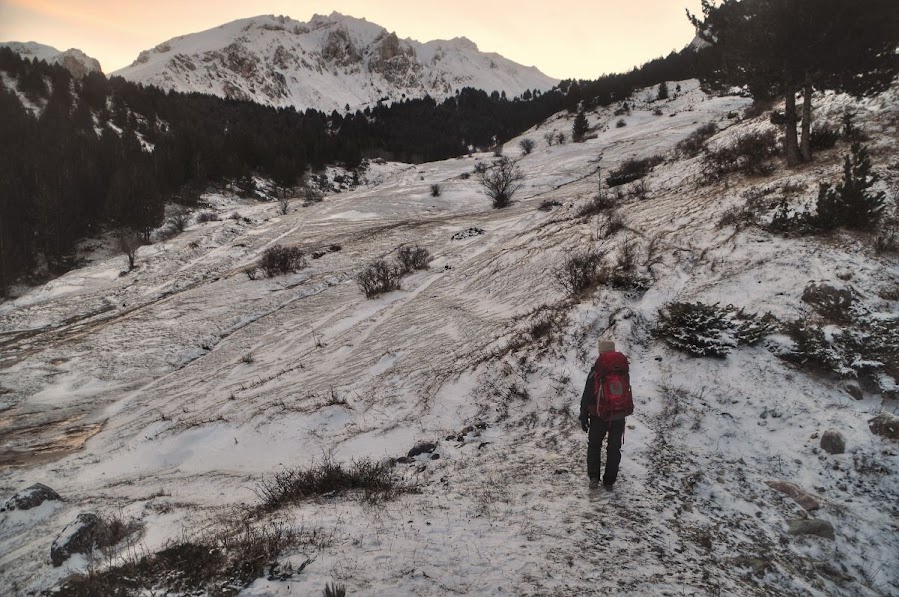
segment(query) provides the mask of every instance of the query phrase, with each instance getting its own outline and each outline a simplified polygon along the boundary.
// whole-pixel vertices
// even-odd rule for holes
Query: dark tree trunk
[[[812,153],[810,143],[811,121],[812,121],[811,108],[811,100],[813,92],[813,86],[807,81],[803,89],[803,105],[801,131],[801,153],[803,162],[812,162]]]
[[[801,161],[798,144],[797,131],[796,127],[797,121],[795,94],[794,89],[788,88],[785,94],[785,133],[784,146],[787,165],[792,167],[798,165]]]

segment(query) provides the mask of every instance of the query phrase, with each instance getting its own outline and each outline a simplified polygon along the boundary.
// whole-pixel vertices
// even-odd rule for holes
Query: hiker
[[[602,483],[605,488],[611,489],[617,478],[621,456],[621,448],[625,427],[625,417],[633,413],[633,404],[629,379],[628,360],[622,353],[616,352],[614,342],[600,338],[598,345],[598,357],[589,373],[581,399],[580,415],[579,419],[583,430],[588,433],[587,468],[590,489],[599,487],[602,458],[601,450],[603,440],[608,432],[607,455]]]

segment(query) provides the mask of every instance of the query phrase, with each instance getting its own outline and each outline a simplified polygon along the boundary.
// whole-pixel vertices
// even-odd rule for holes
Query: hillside
[[[827,236],[783,236],[763,229],[782,196],[799,206],[813,203],[819,182],[838,180],[848,145],[842,140],[803,169],[784,170],[778,160],[768,177],[733,175],[704,185],[701,158],[680,156],[674,147],[706,122],[719,127],[707,144],[722,147],[747,134],[774,129],[767,114],[744,118],[747,98],[705,96],[694,81],[681,81],[669,101],[654,101],[654,88],[636,93],[626,113],[617,105],[588,112],[592,138],[581,144],[546,145],[547,133],[571,133],[573,116],[562,112],[525,134],[538,146],[518,163],[526,178],[511,207],[493,211],[472,173],[490,153],[419,165],[372,163],[360,187],[280,214],[276,206],[219,194],[203,197],[221,220],[191,224],[183,234],[138,249],[135,271],[98,240],[91,262],[0,307],[0,420],[5,438],[0,455],[0,490],[4,497],[40,481],[65,498],[28,511],[5,512],[0,523],[0,582],[21,592],[49,588],[73,570],[102,569],[109,561],[75,556],[56,569],[47,560],[52,541],[82,511],[139,522],[130,557],[193,540],[218,527],[295,529],[303,537],[241,595],[319,594],[327,581],[342,582],[351,594],[620,595],[890,595],[899,592],[897,516],[899,446],[869,431],[868,420],[897,410],[896,400],[865,386],[857,401],[837,376],[792,364],[776,356],[791,342],[780,331],[720,358],[697,358],[672,349],[653,334],[661,308],[673,301],[729,304],[785,322],[814,314],[802,297],[812,282],[850,289],[865,313],[888,325],[899,311],[899,261],[895,252],[875,250],[872,234],[839,231]],[[578,401],[598,337],[609,336],[629,356],[638,411],[628,421],[619,482],[611,493],[589,490],[583,473],[586,441],[577,421]],[[398,458],[424,440],[437,448],[391,466],[391,472],[418,490],[380,501],[356,492],[329,494],[260,514],[260,483],[331,456],[337,462]],[[832,93],[816,104],[816,121],[837,124],[847,107],[856,111],[895,219],[899,118],[896,86],[888,94],[858,103]],[[630,260],[636,283],[624,291],[602,285],[575,299],[559,289],[555,276],[569,256],[594,248],[608,265]],[[367,300],[353,279],[366,264],[412,243],[430,250],[430,268],[403,278],[402,289]],[[604,177],[631,158],[663,158],[644,179],[604,191],[617,196],[620,226],[611,226],[608,211],[585,218],[578,213],[597,193],[597,167]],[[274,279],[247,275],[265,250],[277,244],[303,248],[310,267]],[[813,495],[821,507],[807,511],[768,483],[791,480]],[[835,538],[788,534],[788,527],[803,518],[831,522]],[[820,437],[833,428],[845,438],[845,454],[825,453]],[[518,157],[518,139],[506,143],[506,155]]]
[[[381,26],[334,12],[328,16],[315,15],[308,23],[268,15],[238,20],[206,31],[177,37],[141,53],[132,65],[112,73],[132,81],[175,91],[208,93],[221,97],[255,101],[265,105],[343,112],[347,105],[351,111],[372,107],[382,100],[389,101],[430,96],[439,102],[466,87],[502,92],[512,98],[528,91],[549,89],[559,82],[534,68],[521,66],[496,54],[480,52],[474,43],[464,38],[423,43],[408,39],[402,40]]]

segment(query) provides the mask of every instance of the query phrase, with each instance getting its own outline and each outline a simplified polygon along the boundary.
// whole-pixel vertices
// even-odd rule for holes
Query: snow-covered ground
[[[698,159],[677,160],[672,148],[702,124],[715,121],[722,130],[712,143],[770,124],[734,117],[750,102],[736,97],[709,98],[691,82],[681,82],[682,91],[672,101],[647,103],[642,91],[622,128],[610,109],[589,114],[596,137],[582,144],[545,145],[544,133],[571,131],[572,115],[559,115],[527,134],[538,148],[519,162],[526,179],[511,208],[493,211],[471,172],[488,154],[416,166],[385,165],[368,177],[374,184],[278,215],[276,206],[209,197],[223,220],[194,225],[181,235],[138,250],[136,271],[123,276],[124,256],[100,259],[0,307],[0,490],[5,496],[39,481],[57,490],[65,502],[0,515],[0,582],[19,591],[44,589],[86,562],[80,557],[57,569],[49,564],[52,539],[80,512],[118,515],[145,523],[140,549],[152,550],[200,530],[225,508],[258,502],[258,482],[286,468],[306,466],[331,452],[337,461],[402,456],[419,441],[437,441],[439,460],[424,455],[395,469],[422,490],[375,506],[347,497],[317,499],[281,512],[292,525],[321,530],[330,540],[316,552],[288,554],[294,565],[317,558],[290,581],[257,580],[244,595],[319,594],[326,581],[342,581],[353,595],[896,595],[899,591],[898,447],[868,432],[867,419],[897,406],[871,394],[854,401],[839,381],[790,368],[761,345],[736,350],[725,359],[698,359],[670,350],[648,333],[661,306],[672,300],[718,302],[786,318],[800,313],[802,291],[810,281],[845,281],[888,313],[897,302],[876,297],[899,284],[898,261],[843,233],[827,238],[782,238],[752,227],[739,231],[717,224],[750,187],[802,183],[810,201],[819,181],[836,179],[845,148],[821,153],[811,166],[759,179],[732,177],[727,185],[700,186]],[[599,335],[608,335],[629,355],[638,410],[628,421],[620,479],[612,493],[587,489],[585,439],[577,421],[578,401]],[[572,251],[594,247],[613,261],[628,241],[654,281],[641,297],[602,288],[579,302],[570,301],[555,285],[555,273]],[[646,179],[648,199],[628,199],[619,210],[626,229],[603,239],[601,217],[579,218],[576,211],[597,192],[597,165],[606,174],[628,157],[667,156]],[[405,244],[421,244],[434,256],[429,269],[402,279],[402,289],[367,301],[353,279],[363,266]],[[873,134],[875,164],[896,192],[896,102],[877,99],[857,104],[859,124]],[[792,480],[819,497],[823,507],[809,515],[833,523],[836,539],[787,535],[788,522],[805,514],[797,504],[764,484],[771,480]],[[252,280],[245,274],[263,251],[275,244],[302,246],[308,253],[340,244],[292,276]],[[540,311],[559,314],[562,322],[548,343],[529,338]],[[817,436],[835,428],[846,437],[847,453],[833,456],[820,451]],[[832,96],[818,100],[820,118],[837,118],[848,99]],[[460,441],[447,438],[478,422],[488,426]],[[453,234],[474,227],[485,233],[454,241]],[[536,209],[545,200],[562,204],[547,212]],[[519,154],[516,140],[506,144],[506,155]]]

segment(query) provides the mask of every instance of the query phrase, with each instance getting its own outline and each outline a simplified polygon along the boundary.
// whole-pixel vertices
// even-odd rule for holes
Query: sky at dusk
[[[622,72],[649,60],[683,48],[694,36],[684,11],[700,12],[700,0],[580,0],[559,3],[529,0],[249,0],[0,0],[0,41],[38,42],[63,50],[74,47],[99,60],[106,74],[130,64],[140,52],[171,38],[211,28],[233,20],[264,14],[284,15],[306,22],[315,14],[329,14],[333,11],[374,22],[403,37],[423,42],[463,36],[475,42],[482,51],[496,52],[523,65],[534,66],[556,78],[595,78],[604,73]]]

